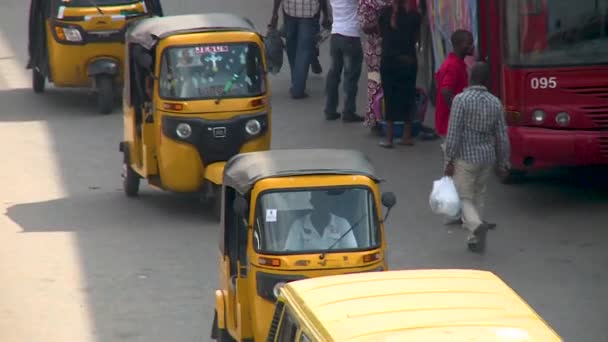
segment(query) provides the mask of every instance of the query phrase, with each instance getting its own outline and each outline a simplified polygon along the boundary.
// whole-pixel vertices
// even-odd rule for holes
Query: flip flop
[[[385,148],[390,149],[394,148],[394,145],[393,144],[386,141],[380,141],[378,145],[381,147]]]

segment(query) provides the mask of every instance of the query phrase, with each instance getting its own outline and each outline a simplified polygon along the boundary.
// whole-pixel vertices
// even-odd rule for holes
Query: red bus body
[[[435,7],[441,1],[427,0],[426,4],[429,9],[429,20],[438,20],[437,16],[461,12],[462,8],[471,10],[477,19],[475,24],[479,59],[485,60],[490,63],[493,73],[491,89],[503,102],[506,108],[512,152],[511,157],[512,168],[519,171],[566,166],[576,166],[608,164],[608,50],[608,0],[450,0],[451,12]],[[443,27],[444,44],[448,31]],[[438,35],[433,33],[433,39],[438,40]],[[468,27],[451,27],[455,29]],[[453,9],[461,5],[461,9]]]

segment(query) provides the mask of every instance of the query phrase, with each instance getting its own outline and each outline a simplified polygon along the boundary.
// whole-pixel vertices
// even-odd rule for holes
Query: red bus
[[[418,2],[427,14],[427,40],[422,46],[433,46],[431,61],[427,75],[437,69],[443,49],[449,50],[449,37],[453,30],[463,28],[473,31],[477,41],[477,58],[489,62],[493,71],[491,91],[502,99],[506,109],[512,152],[512,175],[506,181],[517,179],[531,170],[567,166],[608,165],[608,0],[427,0]]]

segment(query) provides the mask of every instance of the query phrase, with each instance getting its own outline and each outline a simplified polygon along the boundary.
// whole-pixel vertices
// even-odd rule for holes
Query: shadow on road
[[[177,331],[181,342],[201,340],[207,330],[212,313],[204,300],[213,290],[216,283],[216,274],[202,261],[217,260],[216,249],[203,247],[205,240],[214,243],[217,239],[216,224],[206,217],[196,200],[187,197],[168,195],[164,193],[145,193],[139,199],[126,199],[120,191],[111,192],[92,190],[88,193],[45,202],[13,205],[7,209],[7,216],[23,229],[22,234],[45,232],[70,231],[74,233],[84,283],[79,290],[87,298],[90,317],[94,325],[96,341],[142,340],[148,341],[155,340],[162,341],[175,340]]]

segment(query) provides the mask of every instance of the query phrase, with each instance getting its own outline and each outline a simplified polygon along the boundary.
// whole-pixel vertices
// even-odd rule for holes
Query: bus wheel
[[[113,77],[108,75],[101,75],[96,78],[97,94],[98,111],[102,114],[107,114],[111,113],[113,108],[114,102],[114,92]]]
[[[526,172],[525,171],[515,170],[511,170],[504,176],[499,177],[501,183],[506,184],[519,184],[523,182],[525,178],[526,174]]]
[[[46,78],[45,77],[42,73],[35,68],[33,68],[32,75],[32,86],[35,93],[43,93],[45,89]]]
[[[128,160],[124,160],[122,168],[122,174],[123,188],[125,193],[127,197],[135,197],[138,195],[140,182],[140,176],[133,170],[129,164]]]

